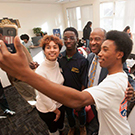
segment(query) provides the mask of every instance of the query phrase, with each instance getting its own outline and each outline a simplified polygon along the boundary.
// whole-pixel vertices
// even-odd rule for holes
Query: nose
[[[98,54],[99,57],[103,56],[102,55],[102,49]]]
[[[52,47],[49,49],[52,51],[54,51],[54,48]]]
[[[70,42],[72,40],[69,38],[67,38],[67,42]]]

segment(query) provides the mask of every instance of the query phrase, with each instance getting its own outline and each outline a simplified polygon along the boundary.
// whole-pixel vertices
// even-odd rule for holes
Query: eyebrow
[[[107,46],[102,46],[102,48],[110,48]]]
[[[53,44],[55,45],[51,45],[53,46],[57,46],[59,44]],[[48,44],[48,45],[45,46],[52,46]]]

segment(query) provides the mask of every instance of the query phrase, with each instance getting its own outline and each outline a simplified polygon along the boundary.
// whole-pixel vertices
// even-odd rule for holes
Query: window
[[[93,15],[92,10],[92,5],[86,5],[88,6],[84,6],[69,8],[67,8],[67,12],[68,26],[70,26],[75,27],[78,31],[82,31],[84,26],[85,26],[88,21],[92,21],[93,20],[92,17],[92,13]]]
[[[114,2],[109,2],[101,3],[100,6],[100,27],[105,29],[107,31],[114,29],[121,30],[123,30],[124,26],[124,22],[125,6],[125,1],[118,1]]]

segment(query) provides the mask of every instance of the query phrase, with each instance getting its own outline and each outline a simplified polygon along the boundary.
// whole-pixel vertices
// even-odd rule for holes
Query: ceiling
[[[75,1],[81,1],[79,0],[0,0],[0,2],[8,2],[21,3],[27,3],[25,2],[30,3],[38,3],[51,4],[58,4],[67,3]]]

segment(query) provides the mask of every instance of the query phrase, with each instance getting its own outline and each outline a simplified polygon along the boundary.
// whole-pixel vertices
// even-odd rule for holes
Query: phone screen
[[[10,51],[8,52],[15,53],[16,52],[15,48],[13,42],[14,44],[14,38],[17,34],[17,30],[16,27],[12,26],[4,26],[3,28],[2,26],[3,32],[3,39],[6,45],[8,50]]]
[[[14,37],[15,37],[17,33],[16,34],[16,29],[11,27],[3,27],[3,30],[4,42],[8,44],[13,44]]]

